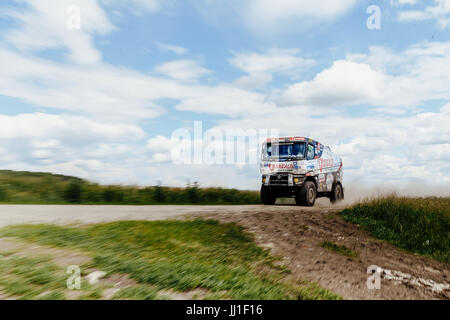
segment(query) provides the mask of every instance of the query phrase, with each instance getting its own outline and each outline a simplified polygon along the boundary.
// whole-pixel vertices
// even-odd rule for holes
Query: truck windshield
[[[263,154],[264,158],[272,157],[287,158],[304,158],[305,154],[306,147],[306,143],[302,142],[294,142],[292,143],[286,143],[276,144],[268,143],[264,145],[263,150]]]

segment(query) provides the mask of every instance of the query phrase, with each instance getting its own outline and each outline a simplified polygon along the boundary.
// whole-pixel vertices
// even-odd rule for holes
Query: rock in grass
[[[102,271],[96,271],[91,273],[86,276],[87,279],[89,284],[93,285],[99,282],[100,279],[106,276],[106,272]]]

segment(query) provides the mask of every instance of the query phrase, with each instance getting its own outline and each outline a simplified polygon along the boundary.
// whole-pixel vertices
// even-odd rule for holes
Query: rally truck
[[[279,138],[267,139],[263,144],[261,157],[260,170],[262,175],[261,198],[264,205],[274,205],[277,198],[294,197],[297,205],[308,206],[313,206],[317,198],[322,197],[328,197],[332,203],[340,201],[344,198],[343,177],[343,165],[342,160],[338,155],[334,154],[330,148],[313,139],[302,137],[290,137],[286,138]]]

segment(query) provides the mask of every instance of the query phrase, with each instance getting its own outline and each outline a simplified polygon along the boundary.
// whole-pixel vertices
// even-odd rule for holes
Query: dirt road
[[[292,272],[288,277],[317,281],[321,286],[341,295],[346,299],[450,299],[450,268],[447,264],[402,251],[382,241],[374,239],[354,225],[347,223],[337,214],[340,209],[320,202],[316,208],[309,208],[290,206],[112,206],[0,206],[0,227],[16,224],[31,223],[51,223],[60,224],[108,222],[118,220],[154,220],[190,217],[213,218],[225,222],[235,222],[243,226],[254,235],[260,245],[270,248],[273,254],[280,256]],[[371,264],[383,268],[380,290],[369,290],[366,284],[368,277],[367,270]],[[318,245],[323,241],[331,241],[357,252],[359,257],[350,258],[325,249]]]
[[[185,215],[198,214],[216,214],[227,213],[238,214],[258,211],[277,212],[289,211],[293,208],[287,206],[275,207],[266,207],[257,205],[241,206],[192,206],[188,205],[146,206],[93,206],[51,205],[47,206],[41,205],[0,205],[0,227],[4,227],[10,225],[36,223],[69,224],[86,224],[108,222],[122,220],[157,220],[174,218]]]

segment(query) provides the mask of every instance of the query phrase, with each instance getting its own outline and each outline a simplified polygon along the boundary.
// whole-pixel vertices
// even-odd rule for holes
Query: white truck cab
[[[343,166],[342,159],[332,152],[330,148],[315,140],[303,137],[289,137],[281,138],[267,139],[263,144],[261,157],[260,170],[262,175],[261,196],[262,202],[267,205],[271,205],[275,204],[277,198],[286,197],[294,197],[297,204],[305,206],[313,206],[317,197],[329,197],[332,203],[342,200],[344,198],[343,177]]]

